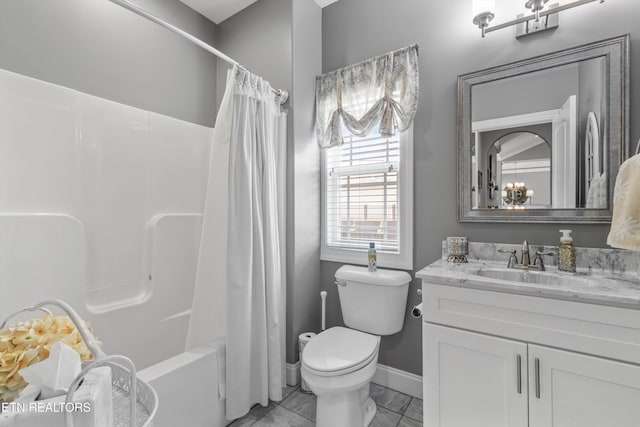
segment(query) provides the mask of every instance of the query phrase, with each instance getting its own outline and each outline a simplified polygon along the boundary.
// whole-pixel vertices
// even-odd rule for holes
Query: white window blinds
[[[344,144],[327,149],[325,155],[326,190],[325,207],[326,244],[329,248],[352,249],[366,249],[369,242],[375,242],[378,251],[396,254],[400,252],[400,225],[399,174],[401,168],[399,135],[384,137],[376,136],[361,138],[353,136],[345,136]]]

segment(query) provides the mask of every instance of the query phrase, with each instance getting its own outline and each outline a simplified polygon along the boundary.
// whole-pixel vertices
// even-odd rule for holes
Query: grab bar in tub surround
[[[196,227],[201,227],[203,213],[164,213],[155,215],[149,219],[145,225],[143,241],[142,268],[140,274],[123,280],[109,282],[88,290],[89,301],[87,303],[87,307],[92,314],[103,314],[135,306],[143,305],[152,300],[155,291],[152,272],[155,258],[158,254],[154,253],[155,235],[158,226],[162,221],[178,219],[196,221],[192,224]],[[140,291],[113,298],[113,295],[119,295],[119,291],[128,292],[130,289],[136,289]]]

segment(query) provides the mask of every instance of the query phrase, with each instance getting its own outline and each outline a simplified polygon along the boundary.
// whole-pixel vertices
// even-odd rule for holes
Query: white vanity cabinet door
[[[423,322],[423,379],[424,405],[424,425],[432,427],[528,427],[527,380],[527,345],[520,342],[429,324]]]
[[[529,397],[530,427],[637,427],[640,423],[640,366],[538,346],[529,344]],[[537,392],[536,359],[539,365],[539,398]]]

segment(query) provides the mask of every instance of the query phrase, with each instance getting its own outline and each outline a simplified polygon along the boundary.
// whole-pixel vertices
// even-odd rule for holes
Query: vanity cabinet
[[[465,288],[423,283],[423,360],[424,426],[436,427],[638,427],[640,418],[640,310],[630,309]]]
[[[529,376],[532,380],[529,387],[529,427],[568,426],[566,427],[601,427],[606,426],[627,427],[638,426],[640,418],[640,366],[534,345],[528,345]],[[536,386],[536,378],[539,378],[539,387]],[[536,361],[538,366],[538,375],[536,375]]]
[[[433,427],[527,427],[527,378],[526,363],[527,345],[519,342],[425,323],[423,327],[423,380],[424,426]]]
[[[599,427],[605,426],[626,427],[637,426],[640,418],[640,366],[618,362],[457,329],[424,323],[423,336],[425,425],[436,427]]]

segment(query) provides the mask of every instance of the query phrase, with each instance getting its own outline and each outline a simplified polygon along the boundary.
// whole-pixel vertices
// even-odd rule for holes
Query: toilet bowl
[[[309,387],[317,397],[316,426],[321,427],[343,427],[368,426],[376,413],[376,405],[369,396],[370,382],[376,371],[380,337],[366,333],[341,327],[334,327],[323,332],[308,343],[303,352],[301,365],[302,374]]]
[[[309,387],[317,396],[316,427],[365,427],[370,424],[376,412],[376,406],[370,395],[370,383],[376,371],[381,335],[390,335],[399,332],[402,328],[406,310],[408,288],[411,277],[406,272],[380,269],[371,273],[366,267],[342,266],[337,271],[335,276],[345,327],[333,327],[319,334],[306,345],[302,353],[301,374]]]

